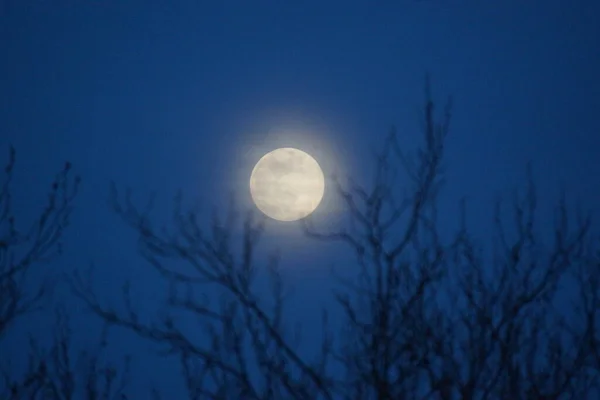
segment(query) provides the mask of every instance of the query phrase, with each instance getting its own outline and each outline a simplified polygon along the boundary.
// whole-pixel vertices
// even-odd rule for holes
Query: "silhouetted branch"
[[[51,187],[46,206],[36,220],[24,233],[18,228],[12,205],[11,185],[13,178],[13,171],[15,163],[15,150],[11,146],[9,154],[9,160],[5,170],[5,178],[0,190],[0,338],[16,318],[35,309],[49,288],[47,280],[36,289],[26,289],[26,280],[32,267],[45,263],[61,252],[60,240],[64,230],[67,226],[79,184],[79,177],[71,178],[71,163],[66,163],[64,168],[56,177]]]
[[[215,214],[211,228],[206,232],[198,226],[195,212],[183,213],[177,203],[174,219],[176,233],[154,231],[145,215],[137,210],[128,199],[122,205],[113,196],[112,203],[115,211],[129,224],[140,233],[140,251],[143,256],[167,282],[170,288],[168,302],[174,313],[158,324],[146,324],[141,322],[132,307],[128,292],[124,292],[124,312],[106,308],[92,294],[91,280],[76,276],[72,283],[73,290],[98,315],[109,323],[127,328],[146,338],[165,346],[168,354],[178,354],[191,398],[242,398],[246,399],[287,398],[304,399],[318,395],[331,399],[328,383],[318,371],[323,371],[324,360],[313,366],[298,355],[288,340],[284,329],[283,310],[283,285],[278,276],[276,259],[271,259],[266,272],[271,271],[272,292],[275,309],[268,313],[252,288],[258,272],[254,258],[254,252],[263,230],[263,221],[256,221],[250,213],[244,221],[240,249],[236,256],[232,234],[238,216],[231,210],[223,223]],[[202,328],[202,334],[207,337],[206,345],[189,335],[177,322],[176,312],[192,315]],[[220,290],[223,295],[220,307],[213,306],[207,299],[201,300],[198,295],[211,288]],[[170,264],[169,260],[183,262],[185,266]]]
[[[0,388],[4,388],[4,393],[0,392],[1,398],[11,400],[31,399],[58,400],[69,400],[79,398],[84,398],[89,400],[116,399],[126,400],[125,389],[129,382],[129,362],[128,358],[118,366],[102,361],[101,357],[107,344],[106,339],[107,330],[104,331],[97,348],[92,352],[85,351],[74,354],[72,333],[68,317],[63,309],[58,309],[56,316],[55,335],[51,346],[48,351],[43,351],[32,338],[31,343],[28,367],[23,376],[17,379],[14,374],[4,370],[4,383]]]

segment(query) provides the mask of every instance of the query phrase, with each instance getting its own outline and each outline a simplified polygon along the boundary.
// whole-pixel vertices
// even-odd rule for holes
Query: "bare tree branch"
[[[71,178],[71,164],[68,162],[52,183],[46,206],[36,220],[24,233],[18,229],[12,205],[11,187],[15,162],[15,150],[11,146],[9,154],[9,160],[5,170],[5,178],[0,190],[0,338],[17,318],[36,309],[50,287],[47,280],[35,290],[26,290],[27,284],[31,269],[35,266],[45,263],[62,252],[60,240],[65,229],[68,225],[70,215],[73,209],[73,204],[80,181],[79,177]]]

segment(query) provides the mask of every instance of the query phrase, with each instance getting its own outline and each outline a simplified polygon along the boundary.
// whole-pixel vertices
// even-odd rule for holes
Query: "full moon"
[[[253,169],[250,180],[250,190],[252,198],[258,209],[271,218],[281,221],[293,221],[301,219],[312,213],[318,206],[322,199],[324,192],[324,175],[317,161],[307,153],[294,148],[279,148],[268,153],[261,158]]]

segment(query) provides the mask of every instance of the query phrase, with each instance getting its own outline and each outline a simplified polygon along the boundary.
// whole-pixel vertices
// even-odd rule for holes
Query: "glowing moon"
[[[293,221],[301,219],[312,213],[318,206],[322,199],[324,192],[324,175],[317,161],[305,152],[292,148],[279,148],[264,155],[258,162],[252,172],[250,180],[250,190],[254,203],[263,213],[272,218],[281,221]]]

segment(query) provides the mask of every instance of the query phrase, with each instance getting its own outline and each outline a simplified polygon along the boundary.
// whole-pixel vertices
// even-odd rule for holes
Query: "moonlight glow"
[[[321,201],[324,193],[324,175],[317,161],[305,152],[292,148],[281,148],[268,153],[259,160],[252,172],[250,180],[250,190],[253,200],[258,208],[269,217],[281,221],[294,221],[306,217],[314,211]]]

